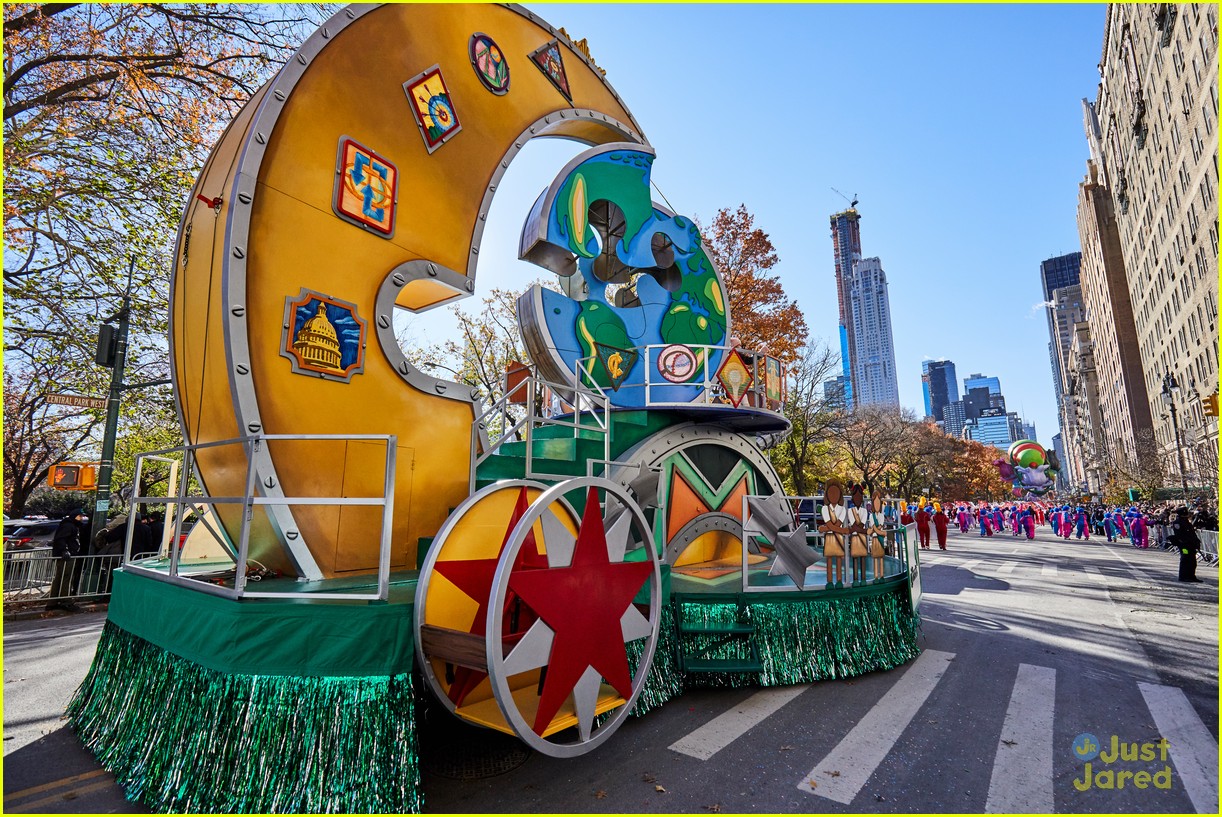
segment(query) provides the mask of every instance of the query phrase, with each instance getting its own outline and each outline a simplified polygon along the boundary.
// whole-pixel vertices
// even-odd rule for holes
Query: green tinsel
[[[648,676],[632,711],[632,716],[640,716],[660,706],[683,692],[683,679],[677,665],[677,632],[671,604],[667,603],[660,611],[661,620],[658,639]],[[628,657],[631,672],[635,672],[645,641],[639,640],[628,644]]]
[[[918,623],[902,593],[894,592],[834,600],[752,601],[742,606],[726,603],[698,604],[688,596],[681,612],[685,624],[754,623],[755,633],[749,638],[731,640],[704,657],[748,659],[751,641],[755,644],[764,668],[762,672],[689,674],[684,677],[685,686],[773,686],[849,677],[869,672],[894,668],[918,657],[917,636]],[[690,655],[715,643],[715,636],[689,635],[684,637],[683,650]]]
[[[115,776],[129,798],[164,812],[257,813],[309,812],[318,813],[419,813],[422,805],[410,674],[387,677],[314,677],[231,675],[208,669],[159,648],[108,622],[104,628],[92,668],[68,708],[70,722],[82,741]]]

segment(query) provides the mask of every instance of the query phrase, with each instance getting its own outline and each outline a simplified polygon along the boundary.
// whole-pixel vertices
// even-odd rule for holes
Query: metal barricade
[[[1196,531],[1200,541],[1200,549],[1198,555],[1199,559],[1209,565],[1216,567],[1219,563],[1218,540],[1219,535],[1217,531],[1201,530]]]
[[[29,550],[5,551],[3,561],[3,603],[6,608],[32,603],[64,603],[73,601],[104,600],[109,597],[113,571],[121,565],[122,554],[103,554],[75,556],[68,559],[53,557],[49,546]]]

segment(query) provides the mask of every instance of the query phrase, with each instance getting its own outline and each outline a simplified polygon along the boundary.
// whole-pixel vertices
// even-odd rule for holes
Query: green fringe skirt
[[[211,670],[161,649],[107,621],[91,669],[68,708],[70,722],[84,744],[115,777],[129,798],[163,812],[257,813],[284,812],[341,813],[420,813],[421,798],[411,677],[315,677],[232,675]]]

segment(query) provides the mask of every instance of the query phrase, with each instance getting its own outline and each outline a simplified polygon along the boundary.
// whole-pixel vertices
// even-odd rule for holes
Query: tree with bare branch
[[[787,368],[785,415],[792,425],[791,431],[771,452],[772,460],[787,490],[793,495],[804,496],[813,494],[818,484],[829,479],[842,459],[835,450],[830,431],[839,419],[838,408],[824,397],[823,381],[839,367],[839,356],[821,341],[814,340],[805,347],[801,356]]]

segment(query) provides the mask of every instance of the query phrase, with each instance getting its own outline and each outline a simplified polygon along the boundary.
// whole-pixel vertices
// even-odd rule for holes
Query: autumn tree
[[[127,382],[163,379],[169,374],[166,337],[169,280],[178,221],[194,180],[220,130],[330,9],[316,6],[16,3],[4,5],[3,92],[5,366],[21,376],[5,383],[6,427],[9,406],[20,407],[19,419],[29,440],[46,436],[61,457],[93,438],[99,417],[31,407],[50,390],[96,395],[104,389],[109,373],[93,364],[97,326],[119,307],[131,259],[134,263]],[[45,465],[38,445],[27,445],[10,453],[6,444],[4,481],[24,485]],[[156,412],[172,435],[178,432],[168,391],[141,395],[141,405],[160,400]],[[18,464],[18,450],[30,458]]]
[[[719,209],[708,228],[700,226],[706,252],[720,271],[728,292],[733,332],[747,348],[766,352],[789,364],[800,358],[807,341],[808,328],[798,304],[787,296],[779,279],[772,271],[779,259],[767,233],[755,226],[754,216],[741,203],[736,210]]]
[[[891,471],[904,443],[906,428],[902,418],[891,406],[866,405],[844,415],[841,420],[832,427],[831,433],[840,444],[846,458],[845,476],[852,480],[859,480],[876,487],[883,486],[885,476]]]

